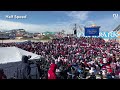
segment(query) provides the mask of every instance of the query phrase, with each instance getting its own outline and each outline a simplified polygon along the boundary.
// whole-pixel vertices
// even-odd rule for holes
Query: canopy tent
[[[38,55],[27,51],[21,49],[16,47],[0,47],[0,64],[2,64],[14,62],[18,62],[22,61],[22,56],[24,55],[28,56],[29,55],[32,57],[30,59],[34,60],[35,59],[39,59],[42,57]]]

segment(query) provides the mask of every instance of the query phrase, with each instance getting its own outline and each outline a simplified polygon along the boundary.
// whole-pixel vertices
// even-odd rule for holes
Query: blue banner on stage
[[[101,27],[97,26],[95,27],[85,27],[85,36],[99,36],[99,28]]]

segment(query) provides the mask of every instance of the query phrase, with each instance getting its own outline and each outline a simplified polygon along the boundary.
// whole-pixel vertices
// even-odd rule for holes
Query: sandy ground
[[[19,42],[24,42],[29,40],[2,40],[4,41],[0,40],[0,43],[3,43],[1,42],[6,43]],[[50,40],[32,40],[30,41],[39,42],[48,42]]]
[[[4,41],[0,40],[0,43],[3,43],[1,42],[6,43],[19,42],[24,42],[29,40],[2,40]],[[51,40],[32,40],[30,41],[37,42],[47,42]],[[120,44],[120,39],[118,41]],[[105,41],[108,41],[106,38]]]

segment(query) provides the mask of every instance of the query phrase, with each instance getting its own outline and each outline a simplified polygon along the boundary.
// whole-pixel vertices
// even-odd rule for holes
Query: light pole
[[[3,44],[3,32],[1,33],[2,37],[2,46]]]
[[[2,45],[3,43],[3,33],[2,35]]]
[[[73,29],[74,33],[74,37],[77,37],[77,24],[74,24],[74,28]]]
[[[5,34],[1,31],[1,36],[2,36],[1,39],[2,39],[2,45],[3,45],[3,34]],[[2,26],[1,26],[2,27]],[[2,30],[2,29],[1,30]]]

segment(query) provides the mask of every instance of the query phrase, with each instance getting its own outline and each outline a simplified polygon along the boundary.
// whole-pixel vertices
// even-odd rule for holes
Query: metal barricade
[[[22,74],[22,68],[20,67],[21,68],[17,67],[17,64],[16,66],[12,66],[12,65],[8,67],[2,67],[6,76],[7,76],[7,79],[13,78],[18,79],[23,79]],[[39,75],[38,70],[36,65],[31,65],[31,74],[30,75],[32,79],[39,79]]]

